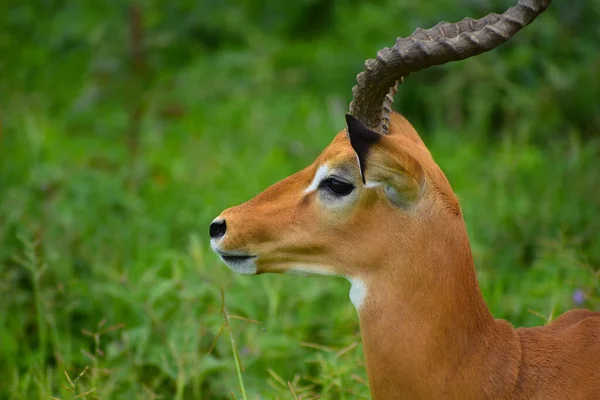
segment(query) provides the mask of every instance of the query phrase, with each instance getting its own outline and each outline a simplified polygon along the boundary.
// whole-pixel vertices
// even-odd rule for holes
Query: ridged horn
[[[398,38],[393,48],[384,48],[377,53],[377,58],[366,60],[365,65],[366,69],[357,76],[357,85],[352,89],[353,99],[350,105],[350,113],[367,127],[382,134],[386,134],[388,129],[393,99],[396,92],[397,83],[410,74],[432,66],[465,59],[491,50],[508,40],[524,27],[529,24],[550,5],[551,0],[519,0],[517,5],[510,8],[501,15],[493,13],[477,20],[466,18],[457,23],[442,22],[427,30],[419,28],[408,38]]]

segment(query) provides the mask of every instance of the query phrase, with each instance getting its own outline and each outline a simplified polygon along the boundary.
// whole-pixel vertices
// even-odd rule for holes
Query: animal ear
[[[387,135],[381,135],[367,128],[358,120],[350,115],[346,116],[348,134],[353,148],[357,155],[362,178],[366,187],[373,187],[382,186],[388,198],[397,205],[408,205],[418,199],[422,193],[425,180],[425,175],[422,166],[404,149],[398,147],[398,142]]]
[[[372,145],[376,143],[381,139],[381,135],[369,129],[359,120],[349,114],[346,114],[346,120],[348,136],[349,136],[351,144],[357,156],[361,175],[364,184],[366,183],[365,172],[366,163],[365,165],[367,155]]]

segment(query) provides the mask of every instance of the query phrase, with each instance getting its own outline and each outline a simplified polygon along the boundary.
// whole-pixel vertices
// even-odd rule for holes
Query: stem
[[[31,275],[33,290],[34,304],[36,315],[36,323],[38,340],[39,362],[39,372],[46,378],[47,340],[46,323],[43,310],[43,303],[41,291],[40,279],[44,272],[45,268],[40,262],[41,256],[38,257],[36,246],[41,245],[41,237],[38,231],[38,240],[34,241],[29,240],[23,235],[18,236],[19,241],[24,245],[24,257],[15,257],[15,261],[27,270]],[[40,389],[40,398],[45,398],[46,394]],[[45,389],[48,389],[47,383]]]
[[[233,335],[231,327],[229,320],[229,315],[225,307],[225,303],[224,292],[221,288],[222,311],[230,340],[231,347],[234,355],[236,370],[239,383],[242,394],[242,399],[247,400],[247,397],[243,380],[242,373],[242,367],[238,352],[237,352]]]
[[[32,271],[33,285],[34,297],[36,312],[36,322],[38,334],[39,347],[40,351],[40,366],[43,368],[45,365],[46,360],[47,340],[44,317],[42,307],[43,309],[43,305],[39,281],[40,275],[35,267]]]

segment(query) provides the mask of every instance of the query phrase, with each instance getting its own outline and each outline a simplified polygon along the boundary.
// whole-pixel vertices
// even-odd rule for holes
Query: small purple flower
[[[572,299],[574,304],[576,305],[580,305],[584,303],[586,299],[586,295],[584,291],[581,289],[577,289],[573,294]]]

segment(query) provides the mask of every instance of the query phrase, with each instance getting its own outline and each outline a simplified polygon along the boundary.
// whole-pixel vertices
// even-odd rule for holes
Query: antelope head
[[[394,47],[380,50],[376,59],[366,60],[366,70],[358,75],[349,112],[346,116],[346,128],[337,134],[331,143],[310,166],[268,188],[250,201],[223,211],[210,225],[211,247],[234,272],[251,275],[269,272],[336,275],[345,277],[354,282],[366,282],[368,275],[376,274],[387,265],[384,261],[391,253],[395,258],[393,274],[410,274],[412,261],[430,252],[437,242],[457,241],[456,235],[463,235],[461,211],[449,183],[422,141],[407,120],[392,111],[392,103],[397,84],[409,74],[431,66],[467,58],[493,49],[507,40],[547,8],[550,0],[522,0],[503,14],[490,14],[479,20],[467,18],[457,23],[443,22],[428,30],[418,29],[408,38],[398,38]]]

